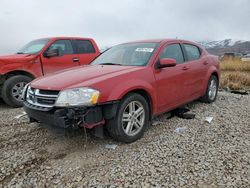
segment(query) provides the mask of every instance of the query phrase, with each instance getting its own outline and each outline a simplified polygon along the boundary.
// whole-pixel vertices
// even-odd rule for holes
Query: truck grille
[[[56,101],[59,93],[59,91],[47,90],[42,90],[33,88],[29,86],[27,90],[26,96],[26,100],[28,103],[37,107],[50,108],[52,108]]]

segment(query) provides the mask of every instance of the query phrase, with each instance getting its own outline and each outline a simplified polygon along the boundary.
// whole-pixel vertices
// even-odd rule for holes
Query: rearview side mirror
[[[164,58],[160,59],[160,60],[157,67],[158,68],[171,67],[176,66],[176,59],[170,58]]]
[[[48,51],[44,52],[43,56],[48,58],[51,57],[59,56],[59,50],[57,49],[53,49],[49,50],[46,50]]]

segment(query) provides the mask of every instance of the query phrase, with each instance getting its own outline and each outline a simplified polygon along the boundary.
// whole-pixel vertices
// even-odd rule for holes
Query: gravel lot
[[[175,117],[167,120],[168,114],[157,117],[142,139],[132,144],[124,144],[116,142],[109,138],[101,139],[88,135],[87,144],[83,133],[73,132],[65,136],[49,131],[42,126],[35,123],[29,124],[26,117],[15,119],[14,117],[22,112],[22,109],[11,109],[0,102],[0,187],[118,187],[198,187],[250,187],[250,95],[241,95],[219,92],[217,101],[211,105],[198,102],[194,102],[188,105],[192,112],[196,114],[195,119],[188,120]],[[105,149],[105,145],[110,143],[118,145],[116,149]],[[215,117],[210,124],[204,121],[207,116]],[[182,132],[176,133],[177,126],[187,128]]]

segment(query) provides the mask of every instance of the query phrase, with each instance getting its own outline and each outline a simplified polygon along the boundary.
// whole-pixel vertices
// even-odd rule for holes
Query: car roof
[[[200,46],[198,43],[191,41],[179,39],[174,39],[169,38],[165,39],[154,39],[140,40],[128,42],[126,43],[148,43],[146,42],[151,43],[151,42],[154,43],[163,43],[172,42],[183,43],[187,43],[194,44]]]
[[[94,39],[90,38],[85,37],[87,38],[83,37],[73,37],[63,36],[60,36],[56,37],[48,37],[36,39],[37,40],[42,39],[46,39],[50,40],[51,39],[55,40],[56,38],[56,40],[61,39],[80,39],[89,40],[93,40]]]

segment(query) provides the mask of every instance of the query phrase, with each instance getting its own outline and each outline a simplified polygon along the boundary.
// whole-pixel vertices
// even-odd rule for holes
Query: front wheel
[[[149,107],[148,103],[145,98],[138,94],[134,93],[127,95],[120,103],[117,114],[115,118],[107,121],[107,125],[106,125],[109,133],[114,139],[127,143],[133,142],[142,137],[149,123]]]
[[[211,76],[208,83],[207,89],[205,94],[201,99],[203,102],[210,103],[214,102],[216,100],[218,89],[218,85],[219,85],[217,77],[215,75],[211,75]]]
[[[5,103],[13,107],[21,107],[23,104],[22,93],[25,85],[31,81],[32,80],[30,77],[22,75],[16,75],[18,76],[13,76],[7,79],[4,83],[2,90],[2,97]]]

